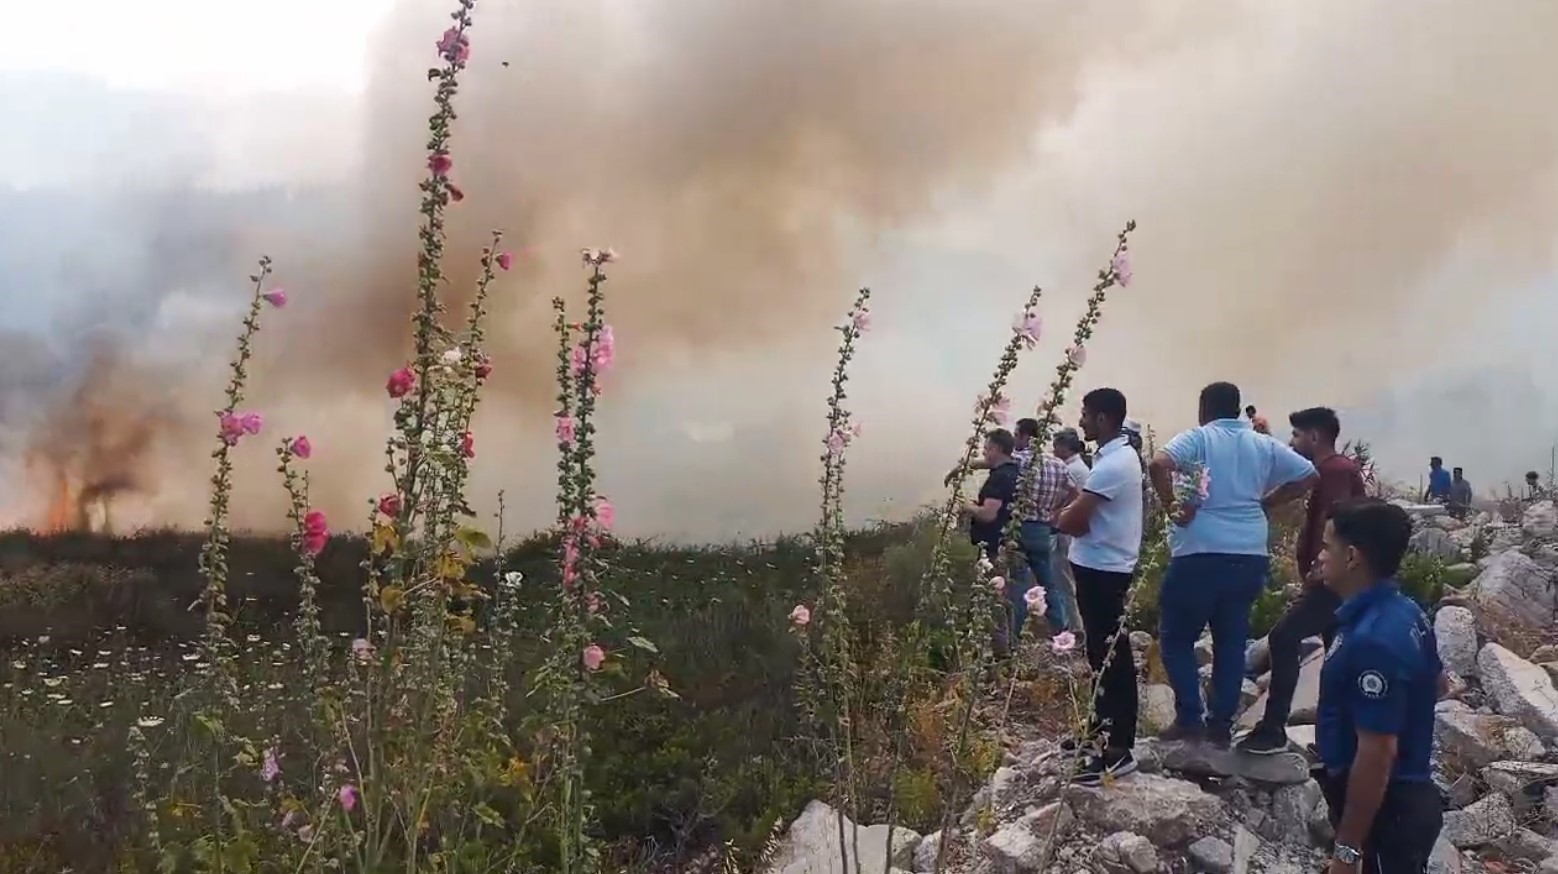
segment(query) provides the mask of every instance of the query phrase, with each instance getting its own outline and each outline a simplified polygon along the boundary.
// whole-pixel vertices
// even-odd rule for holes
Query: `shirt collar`
[[[1100,446],[1095,457],[1102,457],[1124,446],[1128,446],[1128,437],[1123,433],[1112,440]]]
[[[1214,427],[1232,430],[1248,430],[1253,428],[1253,424],[1250,420],[1242,418],[1220,418],[1210,422],[1204,427]]]
[[[1399,591],[1399,583],[1393,576],[1379,581],[1365,590],[1354,595],[1342,604],[1335,614],[1342,625],[1351,625],[1363,612]]]

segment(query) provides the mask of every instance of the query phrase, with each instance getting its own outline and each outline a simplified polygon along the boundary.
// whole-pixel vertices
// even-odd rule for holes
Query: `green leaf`
[[[658,648],[650,641],[642,637],[635,636],[627,638],[627,643],[638,649],[654,654],[660,654]]]
[[[483,822],[487,824],[501,829],[505,824],[501,816],[492,808],[486,804],[482,803],[477,805],[473,809],[473,813]]]

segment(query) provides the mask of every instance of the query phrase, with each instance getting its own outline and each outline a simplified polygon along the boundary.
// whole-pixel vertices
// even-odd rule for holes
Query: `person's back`
[[[1442,466],[1442,460],[1436,456],[1430,460],[1430,472],[1428,478],[1428,485],[1423,499],[1443,502],[1449,499],[1452,482],[1450,472]]]
[[[1163,449],[1183,472],[1202,465],[1209,475],[1209,490],[1188,525],[1170,527],[1171,550],[1174,556],[1202,553],[1265,555],[1268,551],[1268,521],[1261,501],[1276,487],[1314,474],[1314,466],[1289,447],[1272,437],[1256,432],[1247,420],[1228,418],[1216,420],[1177,435]]]

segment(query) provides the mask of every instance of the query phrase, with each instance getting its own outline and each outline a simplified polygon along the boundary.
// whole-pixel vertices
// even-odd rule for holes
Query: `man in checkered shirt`
[[[1036,419],[1026,418],[1016,422],[1016,435],[1020,448],[1015,457],[1024,470],[1031,464],[1038,465],[1033,474],[1033,491],[1035,512],[1021,523],[1022,546],[1033,575],[1046,594],[1046,618],[1051,633],[1057,633],[1070,627],[1076,615],[1068,587],[1054,575],[1051,558],[1055,537],[1052,522],[1055,516],[1076,494],[1065,463],[1036,444],[1040,425]],[[1020,592],[1015,594],[1013,610],[1014,637],[1020,632],[1026,619],[1027,605]]]

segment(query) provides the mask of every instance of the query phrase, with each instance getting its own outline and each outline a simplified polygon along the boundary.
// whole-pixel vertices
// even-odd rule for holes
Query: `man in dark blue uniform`
[[[1376,500],[1362,499],[1342,503],[1333,510],[1318,561],[1322,579],[1344,601],[1337,613],[1338,630],[1323,664],[1317,720],[1317,745],[1322,765],[1316,775],[1324,791],[1336,837],[1329,874],[1423,874],[1442,825],[1442,803],[1431,778],[1430,759],[1441,668],[1431,624],[1418,606],[1401,592],[1395,578],[1412,532],[1412,521],[1401,508]]]

